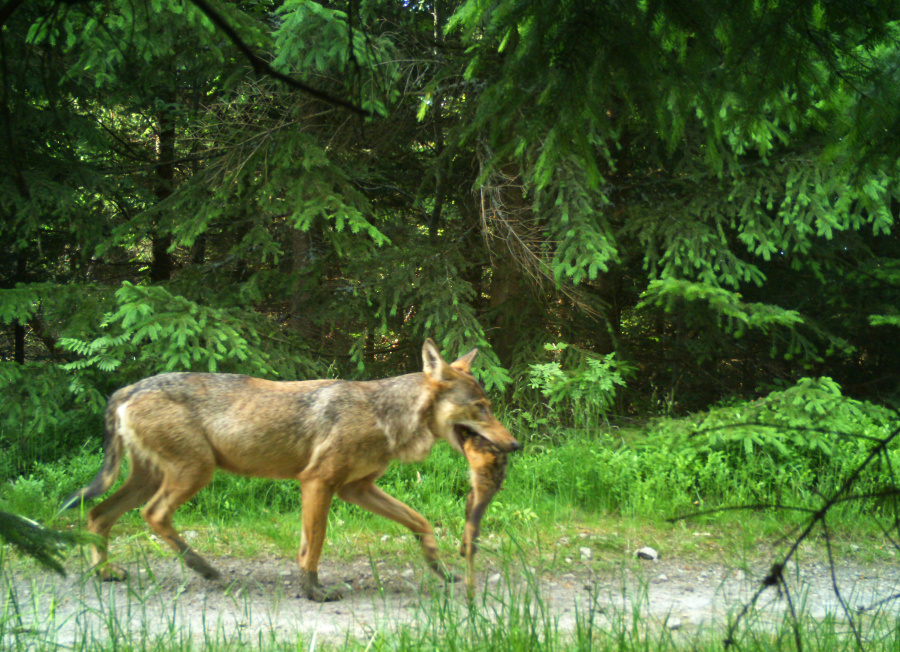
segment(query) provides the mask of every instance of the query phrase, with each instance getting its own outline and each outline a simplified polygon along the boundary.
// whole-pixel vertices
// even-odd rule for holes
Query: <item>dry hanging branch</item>
[[[537,289],[553,287],[576,306],[595,319],[602,319],[603,315],[581,295],[575,287],[557,282],[547,258],[547,252],[552,251],[557,243],[547,237],[546,227],[535,218],[533,207],[524,200],[519,200],[525,195],[525,187],[518,173],[511,173],[495,168],[485,175],[485,162],[491,158],[490,152],[483,151],[479,157],[481,169],[479,177],[485,179],[478,191],[480,195],[480,210],[482,233],[487,248],[491,256],[506,257],[500,250],[505,248],[514,263]]]

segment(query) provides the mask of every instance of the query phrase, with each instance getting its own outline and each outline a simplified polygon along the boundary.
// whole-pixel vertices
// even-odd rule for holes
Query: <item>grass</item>
[[[482,591],[471,610],[456,596],[426,587],[413,610],[412,621],[397,622],[376,612],[366,628],[350,634],[311,633],[309,628],[285,635],[284,614],[305,613],[318,607],[288,596],[274,596],[272,611],[259,612],[246,591],[226,589],[223,604],[208,607],[206,620],[189,631],[182,624],[179,599],[211,600],[186,591],[192,575],[180,580],[146,574],[138,575],[132,587],[111,600],[108,587],[84,576],[75,585],[89,597],[83,612],[74,614],[52,603],[61,599],[35,576],[30,591],[22,593],[21,578],[29,576],[25,559],[6,560],[4,582],[13,589],[0,622],[0,640],[5,649],[56,649],[67,646],[79,650],[227,650],[251,648],[265,650],[586,650],[721,650],[726,619],[717,625],[670,630],[659,616],[647,617],[646,584],[639,583],[629,604],[615,599],[613,590],[594,583],[587,595],[587,607],[565,614],[553,611],[540,579],[575,571],[574,592],[582,592],[585,578],[600,576],[618,577],[625,568],[641,573],[629,552],[650,542],[667,556],[698,566],[728,562],[737,568],[767,559],[773,548],[750,534],[755,530],[777,531],[776,522],[763,515],[741,520],[727,514],[699,529],[687,522],[668,523],[646,518],[586,515],[573,508],[554,521],[540,517],[530,524],[488,525],[478,570],[484,577],[488,564],[505,576],[525,577],[518,585],[502,580],[501,588]],[[300,514],[261,514],[236,516],[231,523],[207,519],[201,510],[186,510],[177,524],[196,547],[211,556],[284,558],[283,567],[290,567],[299,540]],[[386,562],[377,568],[395,569],[411,562],[423,574],[417,546],[409,535],[382,520],[351,512],[332,515],[325,559],[346,561],[366,557]],[[157,567],[159,558],[173,555],[152,540],[137,514],[124,518],[115,540],[114,551],[122,560]],[[741,650],[795,650],[793,622],[785,619],[774,622],[754,614],[738,633]],[[856,648],[841,618],[804,618],[800,630],[805,650],[848,650]],[[882,613],[865,619],[866,650],[896,649],[896,621]],[[456,536],[449,527],[437,538],[444,558],[455,558]],[[845,535],[835,539],[835,546],[852,553],[851,546],[862,540]],[[803,554],[823,560],[820,542]],[[383,594],[369,591],[363,599],[378,603]],[[592,551],[591,561],[583,561],[579,554],[585,546]],[[76,554],[69,566],[78,568]]]
[[[85,577],[69,581],[67,593],[54,592],[45,575],[24,583],[8,567],[2,578],[6,591],[5,611],[0,616],[0,642],[4,649],[149,650],[404,650],[452,650],[460,652],[498,650],[722,650],[725,624],[671,629],[674,615],[647,616],[646,584],[637,583],[626,602],[615,592],[595,583],[575,608],[566,614],[555,610],[537,571],[530,570],[532,550],[517,546],[518,536],[498,551],[504,581],[484,589],[470,606],[456,594],[426,586],[415,596],[405,618],[398,619],[382,605],[383,596],[375,591],[362,599],[373,604],[365,613],[363,626],[342,634],[317,625],[319,607],[282,594],[272,595],[265,609],[252,599],[253,583],[227,588],[222,595],[189,593],[190,580],[139,573],[128,587],[104,585]],[[801,614],[800,622],[753,612],[733,639],[741,650],[793,650],[799,634],[805,650],[856,650],[845,621],[838,617],[815,618]],[[867,650],[890,650],[900,644],[895,613],[882,612],[859,619]],[[192,608],[202,616],[185,626],[185,610]],[[288,625],[295,619],[306,624],[295,631]],[[340,612],[351,607],[332,606],[321,609]],[[71,608],[76,596],[83,608]]]
[[[23,559],[6,557],[2,564],[8,599],[0,621],[0,645],[7,649],[57,649],[59,644],[82,650],[259,649],[462,650],[719,650],[728,619],[714,625],[671,630],[657,618],[648,619],[639,593],[626,605],[608,601],[591,578],[636,570],[632,551],[647,544],[690,566],[760,567],[777,560],[810,514],[800,511],[722,511],[671,522],[667,519],[693,511],[749,504],[764,496],[810,508],[819,505],[818,489],[839,482],[837,466],[811,467],[801,456],[782,465],[774,455],[746,458],[742,439],[738,451],[706,450],[690,438],[680,449],[666,444],[665,433],[634,431],[593,434],[566,431],[523,437],[526,451],[512,458],[507,483],[484,517],[479,569],[527,579],[504,593],[488,589],[471,610],[455,596],[426,589],[411,622],[374,618],[362,636],[314,635],[305,630],[286,638],[277,636],[280,615],[255,614],[247,593],[226,593],[227,604],[205,605],[209,620],[200,628],[201,636],[189,635],[178,623],[179,595],[210,601],[190,593],[188,581],[142,575],[115,600],[101,598],[104,587],[85,577],[72,588],[95,599],[73,615]],[[175,525],[203,555],[254,560],[273,557],[291,564],[300,541],[300,494],[296,483],[217,475],[212,484],[178,512]],[[423,465],[392,466],[379,485],[425,515],[435,526],[442,556],[456,560],[468,484],[463,461],[442,444]],[[330,516],[324,559],[344,562],[372,559],[369,576],[410,565],[422,572],[417,543],[402,527],[336,500]],[[66,494],[88,483],[101,464],[98,452],[84,452],[62,462],[38,464],[31,473],[5,485],[0,506],[47,523]],[[829,519],[829,543],[843,563],[897,564],[881,529],[891,512],[861,504],[848,504]],[[155,542],[136,511],[122,518],[114,531],[113,553],[130,562],[144,557],[151,568],[172,554]],[[855,649],[843,618],[801,618],[803,650]],[[741,630],[740,650],[795,649],[793,621],[767,621]],[[573,590],[591,583],[590,604],[563,616],[552,610],[542,580],[574,575]],[[894,649],[899,640],[896,616],[884,613],[861,616],[868,649]],[[808,540],[801,550],[802,561],[827,559],[822,536]],[[52,522],[55,527],[82,527],[83,516],[73,511]],[[275,595],[278,610],[314,609],[310,604]],[[87,623],[102,623],[100,635],[87,632]],[[385,594],[378,590],[365,593],[374,602]],[[83,635],[70,637],[67,632],[80,627]],[[241,626],[261,619],[261,627]]]

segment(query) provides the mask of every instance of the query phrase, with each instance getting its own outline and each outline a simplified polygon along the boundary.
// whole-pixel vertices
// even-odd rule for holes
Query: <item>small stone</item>
[[[488,581],[487,579],[488,584],[493,585],[495,585],[499,583],[501,578],[501,574],[498,572],[489,576]]]
[[[574,560],[570,557],[566,557],[564,561],[565,561],[566,564],[571,564],[573,561]]]
[[[657,582],[667,582],[669,579],[667,575],[665,574],[660,574],[657,578]]]
[[[675,631],[673,630],[678,630],[682,625],[682,621],[678,618],[675,617],[667,619],[666,623],[666,627],[670,630]]]
[[[381,538],[381,542],[384,543],[386,543],[390,541],[391,539],[390,535],[383,535]]]
[[[580,550],[581,560],[590,560],[592,557],[592,550],[588,547],[581,547]]]
[[[650,547],[642,547],[635,552],[635,554],[639,559],[648,560],[657,560],[659,556],[658,552],[654,549]]]

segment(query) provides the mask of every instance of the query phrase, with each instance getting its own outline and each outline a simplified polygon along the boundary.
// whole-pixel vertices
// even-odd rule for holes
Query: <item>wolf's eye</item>
[[[490,413],[489,409],[485,405],[481,404],[480,406],[479,404],[479,412],[481,417],[488,417]]]

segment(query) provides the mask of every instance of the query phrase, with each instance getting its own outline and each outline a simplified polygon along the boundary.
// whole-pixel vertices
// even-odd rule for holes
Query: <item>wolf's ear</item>
[[[478,352],[478,348],[474,348],[463,356],[454,361],[450,366],[465,373],[471,373],[471,364]]]
[[[422,352],[423,362],[423,369],[426,376],[434,381],[441,382],[445,377],[444,369],[448,366],[442,356],[433,340],[429,337],[424,343]]]

